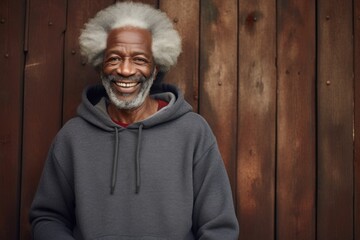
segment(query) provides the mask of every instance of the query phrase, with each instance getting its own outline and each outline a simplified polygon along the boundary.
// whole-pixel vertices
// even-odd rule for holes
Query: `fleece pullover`
[[[163,85],[161,91],[152,97],[169,102],[167,106],[143,121],[134,123],[125,128],[114,123],[107,114],[105,105],[106,93],[102,86],[90,87],[84,91],[81,104],[78,109],[78,116],[66,123],[56,136],[50,149],[39,185],[30,212],[34,240],[100,239],[105,240],[192,240],[197,239],[206,240],[236,240],[238,236],[238,224],[234,210],[231,190],[223,162],[214,136],[205,120],[199,115],[194,113],[179,91],[171,85]]]

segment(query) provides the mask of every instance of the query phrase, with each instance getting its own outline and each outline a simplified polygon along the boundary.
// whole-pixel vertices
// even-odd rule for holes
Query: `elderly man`
[[[234,210],[231,192],[227,175],[214,136],[205,120],[197,114],[192,112],[190,106],[184,99],[182,94],[173,86],[160,83],[160,77],[175,64],[181,51],[181,41],[167,16],[160,11],[141,3],[122,2],[113,5],[101,11],[85,25],[80,37],[80,44],[83,55],[99,70],[103,86],[93,86],[84,91],[81,104],[78,109],[78,116],[67,122],[57,135],[50,149],[41,180],[31,208],[30,216],[34,239],[59,240],[73,239],[174,240],[206,239],[213,240],[236,240],[238,236],[238,225]]]

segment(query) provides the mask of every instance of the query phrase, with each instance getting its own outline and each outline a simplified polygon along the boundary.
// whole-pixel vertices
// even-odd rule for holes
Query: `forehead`
[[[134,48],[151,53],[152,36],[151,35],[150,31],[149,31],[145,29],[130,27],[124,27],[120,28],[114,29],[110,31],[107,40],[107,46],[106,51],[110,50],[114,48],[124,47],[127,48]]]

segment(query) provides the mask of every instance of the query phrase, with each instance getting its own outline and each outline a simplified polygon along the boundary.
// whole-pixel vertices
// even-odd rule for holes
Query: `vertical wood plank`
[[[159,4],[158,3],[159,0],[133,0],[133,2],[140,2],[151,5],[157,8]],[[125,1],[127,0],[123,0],[121,1]]]
[[[91,18],[100,10],[114,3],[114,0],[101,0],[97,1],[79,0],[71,0],[73,1],[68,1],[67,28],[65,39],[65,46],[64,55],[65,59],[64,68],[64,85],[63,108],[63,122],[65,122],[75,115],[77,106],[78,106],[81,100],[81,95],[85,86],[101,82],[98,74],[90,64],[87,64],[80,54],[78,39],[80,34],[80,32],[86,22]]]
[[[199,65],[198,49],[199,41],[199,12],[200,10],[199,1],[187,0],[180,1],[174,0],[162,0],[160,3],[160,9],[166,12],[173,21],[176,28],[179,32],[182,38],[182,47],[183,51],[178,60],[178,64],[166,75],[165,81],[176,85],[184,92],[185,98],[193,107],[196,112],[198,108],[198,86],[199,82],[198,77],[199,73],[198,69]]]
[[[315,239],[316,231],[315,215],[316,183],[316,153],[315,147],[316,141],[315,128],[316,124],[315,111],[315,52],[315,2],[311,0],[279,0],[277,5],[278,15],[278,109],[277,146],[277,186],[276,239],[283,240],[294,239]]]
[[[355,183],[354,190],[355,188],[354,217],[355,215],[354,224],[355,228],[354,237],[355,240],[360,240],[360,0],[354,0],[354,62],[354,67],[355,85],[355,95],[354,93],[355,101],[354,111],[355,117],[355,127],[354,131],[355,133],[354,137],[355,147],[354,165],[355,169],[354,174]]]
[[[236,154],[237,110],[237,28],[237,12],[238,6],[236,0],[223,1],[221,0],[201,0],[200,33],[200,93],[199,106],[200,114],[206,118],[213,130],[217,138],[220,150],[224,160],[234,192],[235,192],[236,166]]]
[[[60,127],[61,123],[62,93],[63,63],[63,54],[64,36],[66,17],[66,1],[60,0],[32,0],[30,6],[29,13],[29,28],[28,51],[25,68],[24,97],[23,165],[22,172],[21,219],[20,239],[30,239],[30,227],[28,221],[28,212],[42,171],[43,163],[46,157],[49,146],[54,136]]]
[[[0,93],[0,117],[1,121],[0,128],[0,215],[0,239],[18,239],[18,228],[19,218],[18,213],[20,177],[19,174],[21,153],[22,107],[22,93],[23,75],[22,71],[24,58],[23,51],[24,16],[25,10],[21,0],[12,1],[7,0],[5,1],[0,1]]]
[[[248,0],[239,2],[239,24],[239,95],[238,136],[237,191],[239,224],[241,228],[240,239],[253,240],[274,240],[275,172],[275,163],[276,103],[276,21],[276,1],[256,1]]]
[[[332,0],[318,0],[318,7],[318,96],[318,191],[317,232],[318,240],[347,239],[353,239],[353,168],[353,101],[354,97],[353,82],[353,69],[354,65],[353,58],[353,12],[351,0],[340,1]]]

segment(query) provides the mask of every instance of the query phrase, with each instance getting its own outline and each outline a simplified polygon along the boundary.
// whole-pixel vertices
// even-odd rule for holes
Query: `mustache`
[[[115,75],[105,75],[104,78],[111,82],[124,81],[134,81],[139,82],[141,83],[146,81],[148,79],[143,76],[132,76],[126,77]]]

